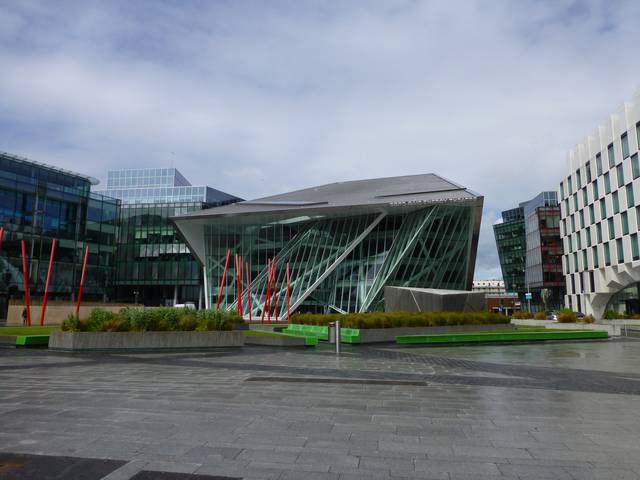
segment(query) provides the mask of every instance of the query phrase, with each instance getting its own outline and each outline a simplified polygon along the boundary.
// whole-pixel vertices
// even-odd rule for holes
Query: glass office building
[[[193,186],[176,168],[146,168],[108,171],[106,188],[102,193],[120,199],[122,203],[119,219],[119,234],[117,242],[116,267],[114,282],[115,296],[118,301],[139,302],[148,305],[171,305],[175,303],[192,302],[197,305],[201,303],[203,292],[203,278],[202,269],[174,228],[168,218],[238,201],[236,197],[206,186]]]
[[[556,192],[548,191],[541,193],[529,201],[520,203],[519,207],[502,212],[502,221],[494,225],[494,232],[505,286],[508,292],[517,293],[521,301],[526,302],[525,293],[532,293],[531,305],[533,310],[556,309],[563,306],[564,286],[562,275],[562,247],[559,228],[560,212]]]
[[[248,300],[250,290],[251,314],[259,317],[264,309],[268,279],[268,262],[275,258],[275,272],[269,288],[275,295],[281,313],[285,311],[287,291],[286,265],[290,273],[290,311],[317,312],[361,312],[383,309],[384,286],[407,286],[444,289],[470,290],[472,285],[483,198],[460,186],[433,174],[421,175],[335,183],[192,213],[174,218],[174,222],[205,267],[206,277],[206,305],[235,310],[238,300],[236,280],[240,279],[244,313],[249,313]],[[245,275],[239,276],[233,260],[236,254],[243,258]],[[232,253],[231,267],[224,276],[226,252]]]
[[[11,154],[0,152],[0,224],[5,230],[0,257],[0,317],[5,318],[8,298],[21,298],[24,294],[24,283],[21,259],[21,240],[25,239],[27,248],[30,293],[35,301],[43,294],[52,242],[57,239],[58,243],[50,288],[50,298],[68,300],[74,296],[78,287],[85,246],[89,246],[89,257],[83,297],[89,300],[106,300],[109,296],[110,281],[113,276],[119,200],[90,192],[91,185],[98,183],[95,179]]]

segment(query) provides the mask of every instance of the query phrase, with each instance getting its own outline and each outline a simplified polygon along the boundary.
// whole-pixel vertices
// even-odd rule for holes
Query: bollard
[[[341,354],[340,353],[340,345],[341,341],[340,328],[340,321],[336,321],[335,324],[335,346],[336,344],[335,350],[337,355]]]

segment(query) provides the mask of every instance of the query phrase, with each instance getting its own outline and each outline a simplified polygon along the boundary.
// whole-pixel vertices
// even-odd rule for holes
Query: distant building
[[[79,283],[85,247],[90,246],[83,299],[104,301],[108,299],[115,262],[116,235],[120,201],[90,192],[91,186],[97,184],[97,180],[87,176],[7,153],[0,152],[0,225],[5,231],[0,254],[0,318],[6,318],[7,299],[24,297],[24,281],[21,256],[21,240],[25,240],[28,260],[29,295],[36,301],[44,292],[52,243],[54,239],[58,239],[50,287],[50,299],[68,300],[75,296]]]
[[[122,200],[122,206],[120,211],[114,283],[115,295],[118,301],[136,301],[149,305],[171,305],[175,303],[193,302],[196,306],[202,302],[204,285],[202,268],[175,229],[169,218],[212,207],[237,202],[239,198],[206,186],[193,186],[176,168],[148,168],[144,169],[115,170],[108,172],[106,189],[102,193]]]
[[[581,143],[569,152],[569,174],[560,184],[559,190],[561,202],[561,233],[564,246],[564,270],[567,292],[565,306],[600,318],[606,310],[636,314],[640,313],[640,247],[638,234],[640,227],[640,166],[638,146],[640,142],[640,93],[609,118]]]
[[[502,222],[493,225],[506,291],[510,293],[517,293],[521,301],[532,305],[532,309],[538,310],[559,308],[563,305],[564,285],[562,278],[562,247],[559,230],[560,212],[556,192],[542,192],[531,200],[522,203],[516,208],[503,212]],[[527,300],[525,293],[531,293],[531,301]]]
[[[482,292],[486,294],[493,294],[497,295],[506,293],[505,286],[505,282],[502,280],[474,280],[473,282],[472,291],[477,292]]]

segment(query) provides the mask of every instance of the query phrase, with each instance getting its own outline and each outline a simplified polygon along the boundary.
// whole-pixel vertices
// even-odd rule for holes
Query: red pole
[[[84,257],[82,270],[79,288],[78,292],[78,296],[76,308],[76,316],[79,317],[79,313],[81,302],[82,295],[84,284],[87,264],[89,251],[89,246],[87,245],[85,249],[85,253]]]
[[[251,323],[252,319],[251,300],[250,280],[249,263],[248,261],[247,261],[245,262],[246,272],[246,278],[248,293],[247,300],[249,316],[249,320]]]
[[[220,303],[221,301],[223,288],[226,278],[230,256],[230,250],[228,249],[227,251],[225,265],[222,278],[221,281],[217,303],[216,309],[219,310]]]
[[[289,262],[287,262],[286,267],[286,274],[287,290],[286,294],[287,312],[287,322],[290,323],[290,273]]]
[[[270,292],[271,270],[271,262],[268,258],[268,262],[267,269],[268,267],[267,280],[266,293],[265,297],[265,301],[263,305],[263,309],[262,313],[261,322],[262,324],[264,321],[265,311],[268,311],[270,303]]]
[[[276,264],[276,257],[274,257],[273,262],[273,275],[274,305],[275,321],[278,322],[278,313],[277,292],[277,285]]]
[[[243,313],[242,292],[242,280],[243,274],[242,276],[243,270],[242,265],[243,263],[241,255],[238,255],[238,303],[239,313],[240,317],[243,317]]]
[[[31,326],[30,308],[29,293],[29,280],[27,268],[26,253],[25,241],[21,240],[22,261],[23,269],[23,273],[25,296],[26,320],[28,326]]]
[[[4,227],[0,227],[0,250],[1,252],[4,235],[4,231],[5,231]]]
[[[41,312],[40,325],[44,327],[45,316],[49,287],[51,278],[53,263],[57,241],[57,239],[53,239],[50,256],[50,259],[46,281],[44,294],[42,307]]]

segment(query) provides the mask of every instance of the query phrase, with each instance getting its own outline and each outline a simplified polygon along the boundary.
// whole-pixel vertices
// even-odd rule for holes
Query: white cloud
[[[485,195],[485,209],[477,268],[478,278],[500,275],[491,226],[502,209],[510,208],[543,190],[554,189],[565,172],[565,154],[637,88],[638,68],[633,56],[638,39],[636,21],[640,8],[635,2],[570,2],[395,1],[391,2],[290,2],[120,3],[6,2],[0,10],[0,148],[103,178],[107,168],[175,163],[189,178],[248,198],[338,180],[434,171]]]

